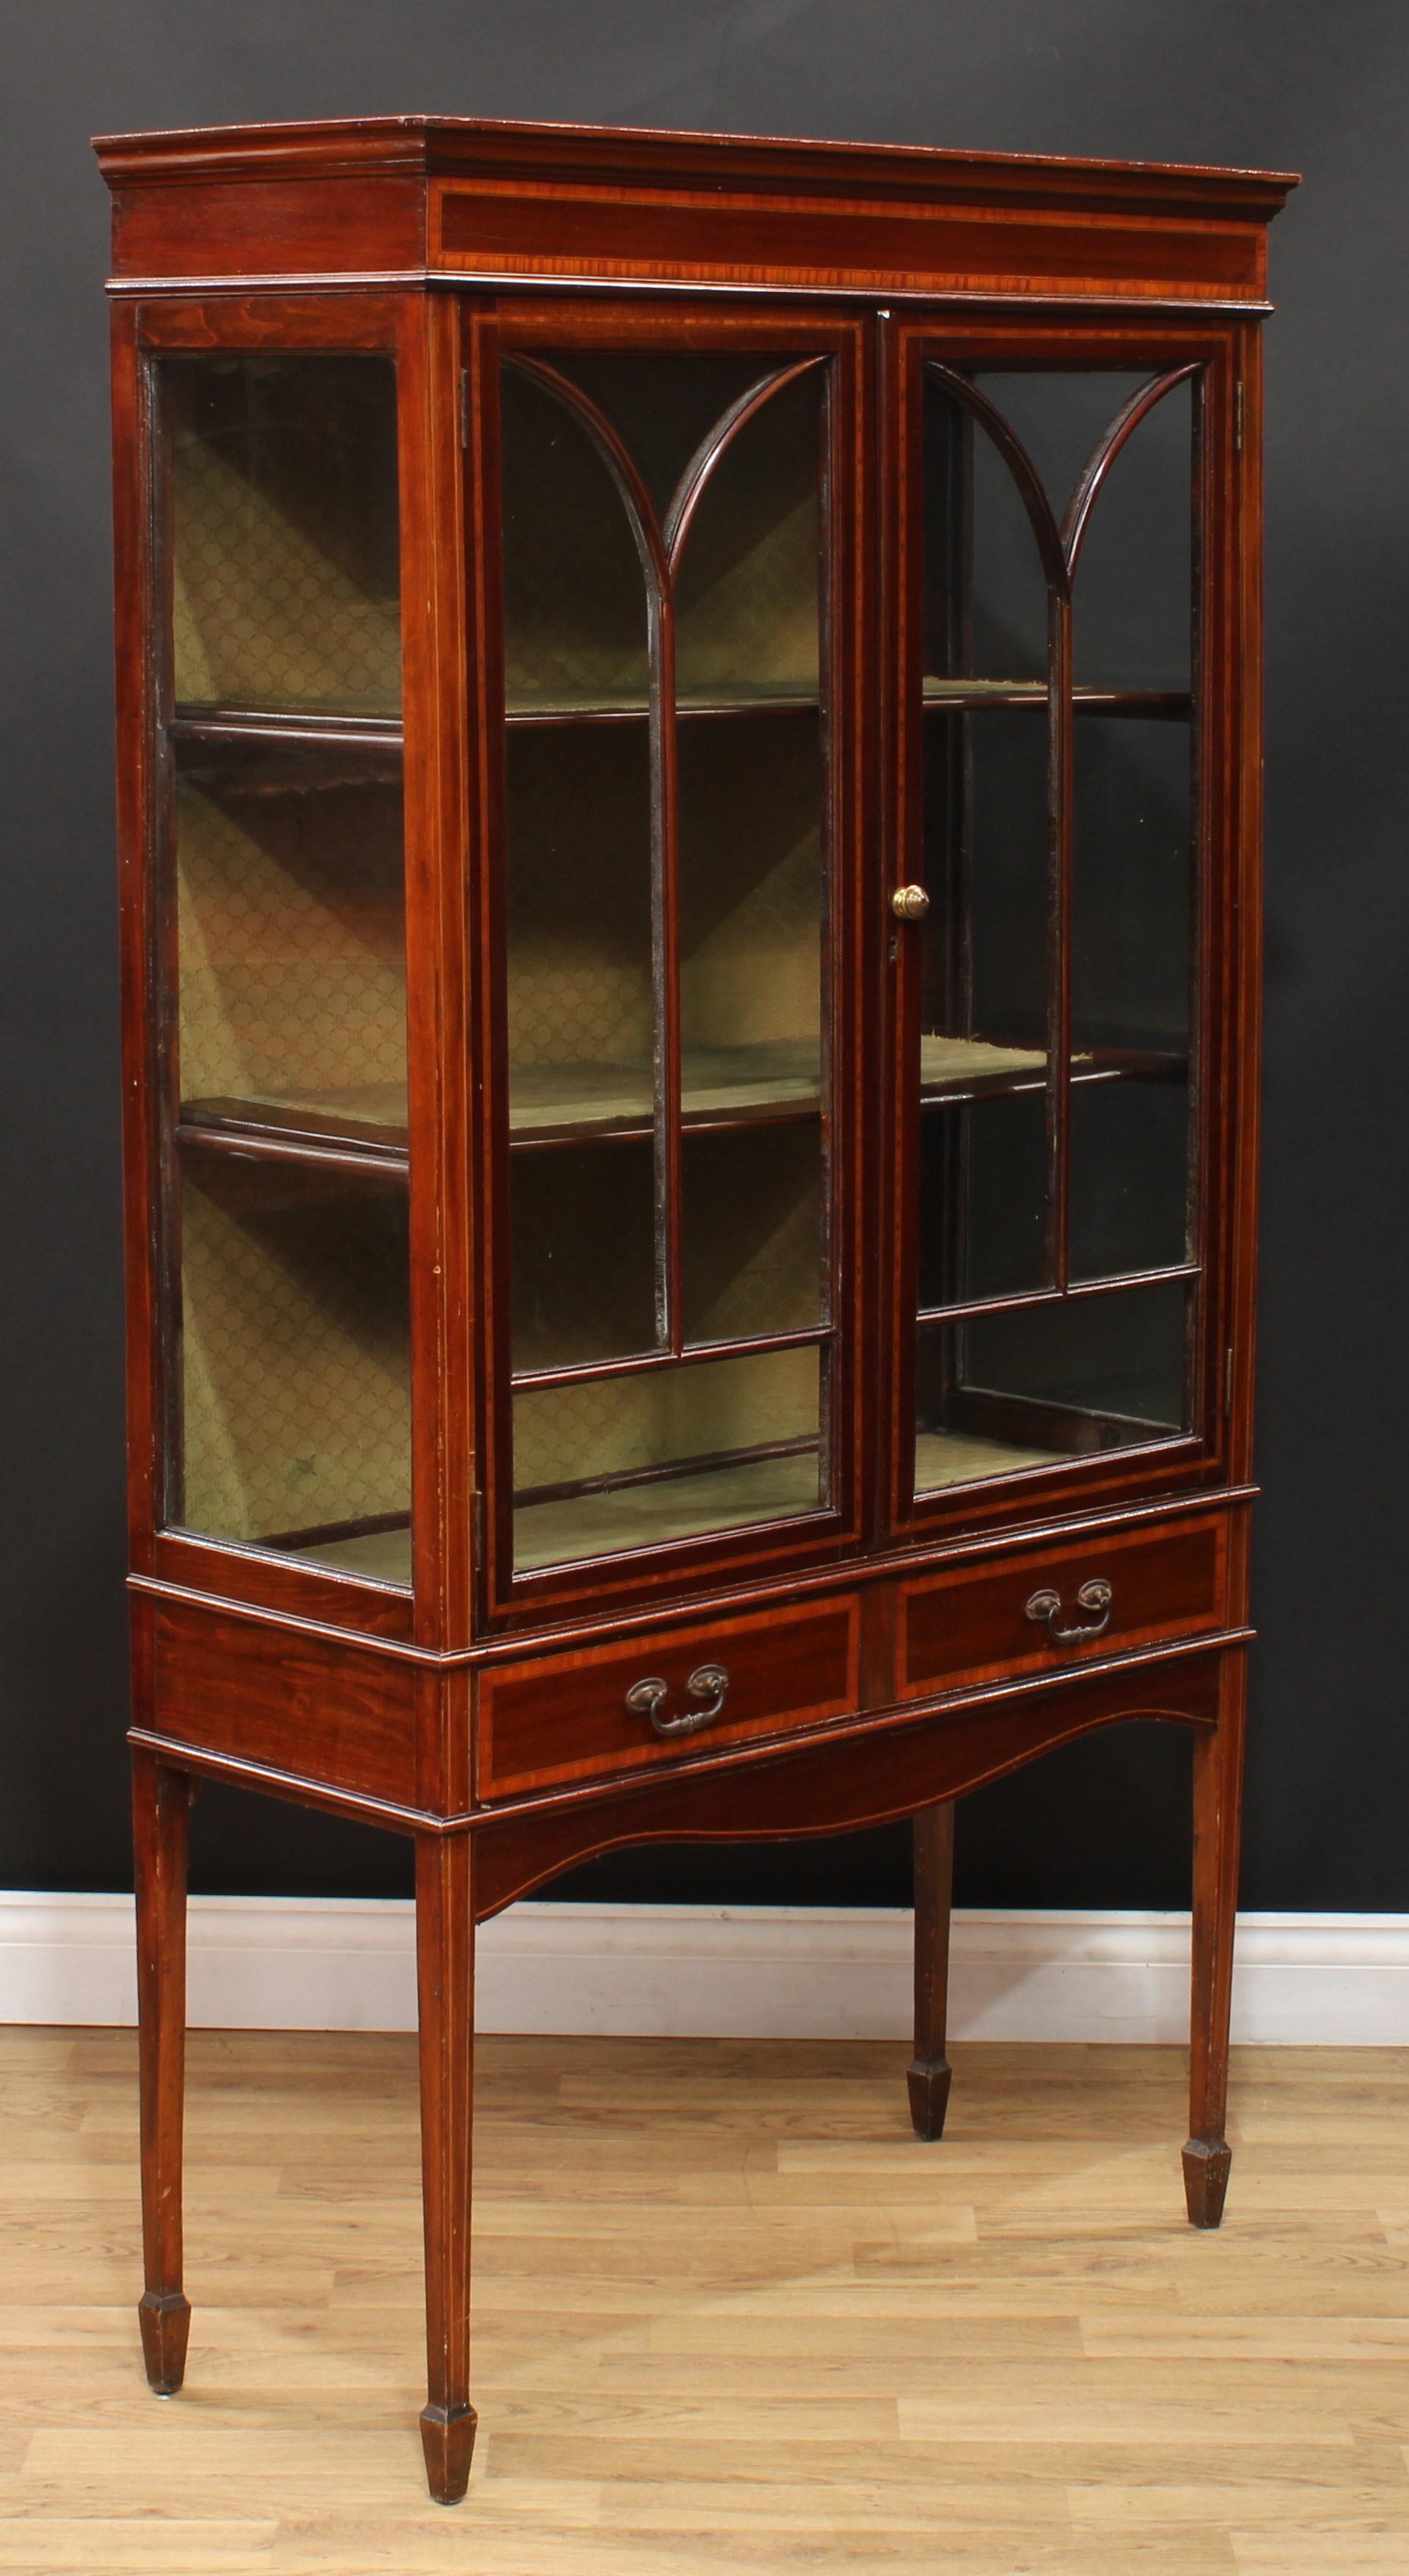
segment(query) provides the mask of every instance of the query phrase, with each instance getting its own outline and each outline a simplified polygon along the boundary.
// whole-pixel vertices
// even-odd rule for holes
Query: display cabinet
[[[1246,1645],[1258,937],[1258,339],[1276,175],[415,119],[113,138],[118,650],[125,951],[136,1806],[148,2375],[169,2393],[185,2366],[179,2182],[188,1796],[212,1776],[411,1835],[416,1861],[432,2492],[453,2501],[469,2474],[468,2249],[474,1924],[589,1854],[647,1840],[795,1836],[916,1818],[915,2128],[940,2135],[952,1800],[1053,1746],[1133,1717],[1193,1730],[1195,1870],[1189,2216],[1217,2225],[1228,2171],[1224,2108]]]

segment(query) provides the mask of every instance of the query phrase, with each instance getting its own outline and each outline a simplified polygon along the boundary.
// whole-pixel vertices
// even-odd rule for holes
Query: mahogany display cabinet
[[[416,1858],[431,2490],[453,2501],[469,2474],[468,2285],[474,1924],[587,1856],[643,1841],[812,1835],[914,1816],[917,1866],[914,2126],[941,2132],[952,1801],[1053,1746],[1136,1717],[1193,1730],[1195,1866],[1189,2216],[1219,2222],[1246,1657],[1259,924],[1259,356],[1267,225],[1293,182],[1280,175],[413,118],[109,138],[97,147],[113,195],[120,798],[125,954],[136,1810],[148,2376],[170,2393],[185,2365],[180,2190],[186,1823],[193,1785],[211,1776],[412,1836]]]

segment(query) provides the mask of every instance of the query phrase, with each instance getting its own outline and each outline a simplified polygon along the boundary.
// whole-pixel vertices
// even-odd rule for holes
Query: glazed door
[[[1213,351],[1189,344],[949,342],[915,332],[903,337],[901,802],[890,937],[898,1015],[901,1250],[894,1495],[897,1518],[1045,1509],[1120,1478],[1187,1474],[1216,1432],[1208,1344],[1218,1320],[1209,1285],[1218,1162],[1214,1075],[1218,1000],[1210,981],[1225,844],[1207,681],[1220,592],[1204,412]]]
[[[492,1600],[637,1584],[671,1565],[833,1550],[853,1519],[851,1036],[855,982],[854,762],[857,548],[854,351],[851,333],[556,309],[482,332],[473,379],[484,469],[486,686],[491,800],[487,814],[490,1238],[485,1293],[490,1326]]]

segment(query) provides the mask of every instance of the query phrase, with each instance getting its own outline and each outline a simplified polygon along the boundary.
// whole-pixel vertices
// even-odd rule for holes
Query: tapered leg
[[[1182,2153],[1189,2222],[1205,2229],[1220,2225],[1232,2158],[1225,2133],[1234,1930],[1237,1900],[1245,1720],[1246,1654],[1237,1648],[1224,1655],[1221,1672],[1219,1721],[1215,1730],[1197,1729],[1194,1746],[1194,1871],[1192,1956],[1190,2137]]]
[[[906,2073],[912,2122],[918,2137],[932,2141],[942,2136],[951,2084],[951,2070],[945,2055],[955,1806],[949,1801],[921,1810],[913,1819],[914,1859],[914,2056]]]
[[[474,1948],[471,1836],[419,1834],[415,1845],[422,2156],[429,2400],[420,2420],[429,2486],[436,2501],[448,2505],[462,2499],[467,2487],[477,2418],[469,2399],[469,2294]]]
[[[149,1752],[134,1750],[134,1830],[138,1971],[140,2126],[145,2288],[138,2312],[146,2370],[151,2387],[163,2396],[176,2393],[183,2381],[191,2312],[183,2290],[182,2181],[188,1820],[191,1788],[188,1776],[163,1766]]]

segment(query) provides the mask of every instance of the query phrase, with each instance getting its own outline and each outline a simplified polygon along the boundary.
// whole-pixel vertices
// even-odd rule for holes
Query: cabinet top
[[[1294,174],[749,136],[523,123],[466,117],[383,116],[96,137],[95,150],[114,197],[114,285],[128,289],[198,283],[427,280],[788,290],[839,295],[978,294],[1251,306],[1265,295],[1265,228],[1297,181]]]

